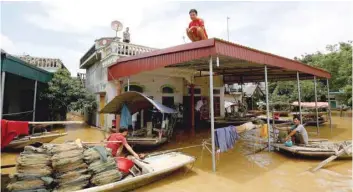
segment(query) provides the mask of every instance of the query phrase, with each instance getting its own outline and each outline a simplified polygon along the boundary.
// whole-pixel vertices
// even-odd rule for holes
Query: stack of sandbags
[[[51,160],[54,173],[54,178],[57,185],[54,191],[70,191],[79,190],[85,188],[89,184],[89,180],[91,176],[88,172],[87,168],[88,168],[87,164],[83,160],[83,153],[84,149],[80,146],[75,143],[63,143],[65,144],[51,145],[46,145],[47,150],[52,154]]]
[[[94,146],[96,147],[88,148],[84,153],[84,158],[87,164],[89,164],[88,171],[92,174],[91,183],[93,185],[97,186],[115,182],[120,180],[122,179],[122,175],[119,170],[118,172],[116,158],[112,157],[111,150],[107,148],[100,146]]]
[[[53,181],[51,175],[53,171],[50,166],[51,162],[51,155],[47,153],[47,151],[41,147],[37,148],[32,146],[26,146],[23,151],[19,156],[16,161],[17,161],[16,173],[11,176],[11,181],[7,188],[9,191],[24,192],[45,192],[50,191],[51,185]]]

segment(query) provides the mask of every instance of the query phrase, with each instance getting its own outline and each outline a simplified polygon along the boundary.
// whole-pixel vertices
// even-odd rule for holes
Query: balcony
[[[79,68],[82,69],[86,69],[90,66],[94,64],[99,61],[100,61],[101,57],[101,53],[100,55],[96,50],[96,48],[94,44],[89,50],[80,60],[80,64]]]
[[[80,63],[80,67],[81,69],[86,68],[98,61],[101,61],[103,66],[107,67],[113,64],[118,59],[122,57],[132,56],[152,51],[156,49],[138,45],[122,42],[118,41],[120,40],[118,39],[112,41],[106,46],[97,50],[97,45],[95,45],[81,58]]]
[[[102,49],[101,54],[102,54],[102,58],[101,63],[103,67],[108,67],[112,65],[116,62],[116,60],[122,57],[127,57],[141,54],[143,53],[152,51],[156,49],[143,46],[139,45],[135,45],[133,44],[116,41],[112,41],[110,45]]]

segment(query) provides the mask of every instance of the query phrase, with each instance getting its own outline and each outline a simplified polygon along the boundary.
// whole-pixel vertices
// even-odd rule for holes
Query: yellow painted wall
[[[99,115],[99,126],[103,128],[105,125],[105,120],[104,115],[105,114],[101,113]],[[105,104],[105,94],[101,94],[103,95],[100,95],[100,102],[99,106],[100,110],[104,108]]]
[[[195,85],[201,87],[201,95],[204,96],[209,96],[209,91],[210,93],[209,86],[209,76],[204,76],[206,77],[195,77]],[[213,86],[216,87],[223,87],[223,80],[222,76],[214,76],[213,79]]]

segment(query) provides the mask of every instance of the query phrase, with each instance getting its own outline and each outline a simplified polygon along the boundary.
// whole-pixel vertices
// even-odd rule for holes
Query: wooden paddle
[[[352,148],[352,144],[351,144],[338,151],[339,152],[335,155],[333,155],[322,162],[310,171],[314,172],[318,170],[330,162],[334,160],[345,153],[350,153],[352,152],[347,149]]]

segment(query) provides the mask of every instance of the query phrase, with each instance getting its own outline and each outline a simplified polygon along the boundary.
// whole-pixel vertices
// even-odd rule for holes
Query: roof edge
[[[133,56],[121,58],[117,60],[115,64],[117,64],[123,62],[129,61],[146,58],[151,57],[164,55],[174,53],[191,50],[198,49],[206,48],[215,46],[215,39],[213,38],[211,39],[210,39],[194,42],[189,43],[175,46],[170,47],[162,49],[158,49],[154,51],[148,52]]]
[[[257,52],[258,53],[267,55],[282,59],[297,63],[303,65],[304,65],[310,68],[321,71],[322,72],[327,73],[329,77],[329,80],[331,77],[331,73],[321,68],[317,68],[306,64],[295,60],[294,59],[290,59],[282,56],[277,55],[267,52],[262,51],[249,47],[234,43],[218,38],[215,38],[215,42],[225,43],[230,45],[246,49]]]
[[[6,56],[5,58],[9,59],[22,64],[27,66],[35,70],[45,73],[49,75],[50,75],[54,74],[50,72],[40,68],[27,63],[27,62],[24,61],[18,58],[7,53],[6,52]]]

